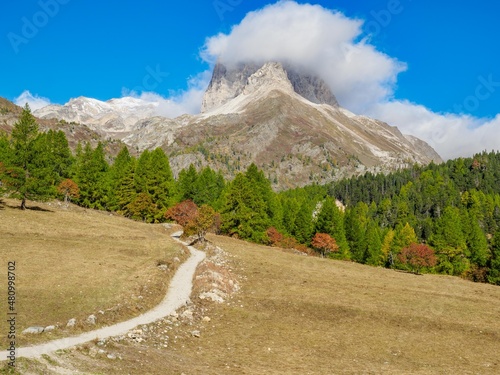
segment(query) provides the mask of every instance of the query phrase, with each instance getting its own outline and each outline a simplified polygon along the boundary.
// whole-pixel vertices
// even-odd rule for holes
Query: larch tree
[[[100,142],[94,150],[88,142],[85,146],[81,154],[77,157],[76,166],[75,182],[79,185],[80,191],[80,197],[78,201],[83,207],[102,209],[106,207],[108,199],[107,195],[108,191],[106,184],[106,177],[109,166],[105,158],[104,147]]]
[[[106,208],[112,211],[117,211],[121,209],[120,200],[120,188],[129,173],[131,167],[135,161],[129,152],[127,147],[125,145],[120,151],[107,172],[107,182],[109,191],[108,194],[109,197]],[[125,203],[127,204],[131,202],[136,198],[133,197]],[[135,194],[135,186],[133,189]]]
[[[221,212],[222,220],[221,229],[224,233],[244,239],[248,239],[260,243],[265,242],[266,236],[265,231],[269,226],[270,220],[267,214],[266,203],[263,198],[253,189],[253,185],[244,174],[239,173],[228,186],[224,198],[224,203]]]
[[[500,229],[494,233],[491,243],[491,252],[492,256],[491,257],[489,266],[490,268],[488,276],[488,281],[493,284],[500,285]]]
[[[13,196],[21,200],[21,209],[26,209],[26,199],[44,199],[49,197],[54,190],[51,190],[53,180],[51,177],[53,171],[50,165],[50,158],[45,147],[44,137],[39,137],[38,129],[38,125],[35,118],[32,114],[28,104],[26,104],[19,119],[15,124],[11,136],[11,157],[7,165],[4,166],[5,169],[3,182],[12,193]]]

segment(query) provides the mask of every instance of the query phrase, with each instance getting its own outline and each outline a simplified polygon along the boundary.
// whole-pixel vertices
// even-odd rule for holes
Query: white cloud
[[[214,63],[217,59],[228,65],[244,62],[263,63],[269,61],[278,61],[292,64],[298,68],[304,68],[322,77],[329,85],[339,101],[344,107],[359,113],[363,111],[373,103],[391,96],[398,73],[406,70],[406,65],[378,51],[364,39],[359,40],[362,36],[362,21],[348,18],[341,13],[326,9],[318,5],[298,4],[292,1],[283,1],[247,14],[240,24],[233,27],[229,34],[221,34],[208,38],[201,54],[205,62]]]
[[[306,68],[326,81],[342,106],[356,113],[370,115],[397,127],[404,133],[414,135],[428,142],[445,159],[469,155],[485,150],[500,149],[500,114],[493,119],[481,119],[466,115],[450,114],[437,114],[420,105],[405,101],[395,100],[393,96],[398,74],[408,69],[406,64],[379,51],[368,42],[370,35],[363,35],[364,20],[351,19],[340,13],[317,5],[299,4],[293,1],[282,1],[247,14],[240,24],[234,26],[229,34],[219,34],[208,38],[201,53],[203,59],[212,64],[219,60],[228,65],[244,62],[261,63],[274,60],[291,64],[299,68]]]
[[[423,106],[405,101],[390,101],[376,104],[367,111],[370,116],[380,119],[392,125],[396,125],[403,133],[414,135],[428,142],[445,160],[462,156],[470,156],[476,153],[484,151],[498,150],[500,143],[500,114],[492,119],[481,119],[471,116],[446,113],[440,114],[431,111]]]
[[[32,111],[34,111],[41,108],[51,104],[50,100],[46,98],[38,96],[39,95],[32,95],[29,90],[25,90],[20,96],[14,99],[14,103],[19,106],[24,107],[27,102],[30,107]]]
[[[188,89],[175,92],[173,92],[167,98],[155,92],[141,92],[131,91],[127,89],[122,89],[122,96],[126,97],[127,96],[135,97],[150,103],[157,103],[156,115],[172,118],[185,114],[195,114],[199,113],[203,96],[205,91],[208,86],[211,76],[211,71],[205,71],[193,77],[188,80]]]

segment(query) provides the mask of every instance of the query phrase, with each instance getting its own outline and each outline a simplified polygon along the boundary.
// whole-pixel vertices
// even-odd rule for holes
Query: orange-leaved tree
[[[186,200],[172,207],[166,211],[165,216],[168,219],[173,220],[183,227],[185,236],[191,236],[196,235],[197,237],[196,241],[204,242],[206,233],[216,225],[217,214],[213,208],[207,205],[203,205],[199,208],[192,200]]]
[[[173,220],[180,225],[185,227],[188,222],[194,219],[198,211],[197,205],[191,200],[186,200],[181,202],[170,208],[166,211],[164,215],[166,219]]]
[[[409,247],[404,247],[399,255],[398,253],[398,258],[401,263],[405,265],[409,265],[413,271],[419,274],[422,267],[432,267],[436,265],[437,259],[432,248],[424,244],[411,243]]]
[[[336,243],[335,239],[328,234],[324,233],[316,233],[311,242],[312,247],[320,252],[323,257],[332,252],[338,251],[339,247]]]
[[[271,246],[282,247],[283,245],[284,236],[274,227],[271,227],[267,229],[266,234],[268,238],[268,241]]]
[[[57,189],[60,194],[64,196],[64,203],[68,204],[68,201],[72,198],[77,198],[80,196],[79,192],[79,188],[78,186],[73,180],[69,179],[65,179],[58,185]]]
[[[206,205],[202,205],[197,211],[193,218],[184,226],[184,232],[186,236],[196,235],[199,242],[204,242],[207,231],[211,229],[214,224],[215,214],[215,210],[210,206]]]

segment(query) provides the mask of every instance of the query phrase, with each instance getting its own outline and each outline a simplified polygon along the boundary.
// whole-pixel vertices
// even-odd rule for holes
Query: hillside
[[[50,105],[33,112],[39,118],[81,123],[104,139],[122,140],[131,150],[143,151],[161,147],[169,157],[174,175],[193,164],[199,169],[205,166],[221,171],[227,179],[231,179],[254,162],[270,178],[275,189],[282,190],[308,184],[312,182],[323,183],[370,171],[384,173],[415,164],[427,164],[432,161],[442,163],[440,156],[424,141],[401,133],[398,128],[377,120],[354,114],[340,106],[328,85],[319,77],[279,62],[268,62],[264,64],[242,64],[236,67],[226,66],[220,62],[215,66],[212,79],[203,99],[200,114],[166,118],[162,116],[161,103],[128,97],[103,101],[82,97],[76,98],[63,105]]]
[[[34,373],[55,365],[83,374],[103,373],[108,374],[285,374],[493,374],[498,373],[500,364],[497,359],[499,340],[500,289],[491,285],[471,283],[454,277],[426,275],[422,276],[345,262],[300,256],[272,248],[252,244],[224,237],[210,236],[211,240],[226,251],[225,261],[219,256],[218,265],[210,268],[214,282],[232,273],[241,290],[221,304],[198,299],[199,289],[192,296],[193,305],[179,311],[179,315],[139,329],[140,340],[109,341],[98,347],[94,342],[77,350],[52,356],[41,365],[28,360],[22,364]],[[107,353],[118,359],[107,359]],[[103,349],[105,354],[98,354],[97,349]],[[226,264],[224,273],[220,264]]]
[[[49,130],[59,131],[63,131],[72,150],[76,150],[78,143],[82,143],[89,142],[94,148],[100,140],[105,144],[105,148],[110,160],[117,155],[119,151],[124,145],[121,141],[103,137],[98,133],[86,125],[80,123],[51,118],[46,119],[36,118],[41,131],[45,132]],[[0,136],[4,133],[10,134],[13,128],[14,124],[18,121],[22,111],[22,108],[4,98],[0,97]]]
[[[71,205],[66,207],[60,203],[30,203],[31,209],[23,211],[18,209],[19,202],[6,198],[0,208],[0,261],[6,266],[9,261],[16,261],[17,293],[17,321],[18,345],[22,346],[94,329],[95,325],[87,324],[86,319],[93,314],[97,316],[97,327],[124,320],[145,311],[155,305],[164,297],[169,280],[180,261],[184,258],[184,249],[170,238],[168,230],[162,225],[147,225],[112,215]],[[20,332],[31,326],[47,326],[55,325],[55,330],[39,335],[25,335]],[[66,323],[73,318],[78,322],[74,328],[67,328]],[[0,329],[7,333],[7,322],[2,318]],[[7,283],[1,283],[0,292],[6,296]],[[157,268],[158,263],[169,265],[168,271]],[[7,337],[2,334],[0,342],[6,348]],[[179,262],[172,261],[177,256]]]

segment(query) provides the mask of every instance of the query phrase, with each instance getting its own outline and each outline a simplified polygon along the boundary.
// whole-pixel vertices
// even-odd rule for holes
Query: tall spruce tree
[[[26,209],[26,199],[44,199],[49,197],[54,192],[52,175],[54,175],[50,165],[51,159],[47,149],[45,136],[39,136],[38,129],[38,125],[35,118],[32,114],[28,104],[26,104],[19,119],[15,124],[11,136],[11,144],[12,150],[5,166],[4,177],[3,182],[11,192],[13,196],[21,200],[21,209]]]
[[[296,217],[295,222],[295,229],[293,234],[296,239],[301,243],[309,246],[311,242],[314,228],[312,219],[313,217],[313,206],[310,201],[304,200],[301,205]]]
[[[209,205],[214,208],[217,208],[219,198],[225,186],[225,182],[221,173],[217,173],[209,167],[205,167],[199,173],[194,183],[194,194],[193,199],[196,204],[200,206],[205,205],[203,204]]]
[[[197,192],[198,184],[197,186],[198,173],[194,165],[191,163],[188,169],[184,169],[179,173],[178,182],[178,188],[180,196],[180,201],[191,200],[198,204],[195,199]]]
[[[442,215],[436,223],[434,232],[430,239],[430,243],[435,249],[438,257],[440,261],[438,267],[440,271],[449,274],[460,275],[469,268],[469,261],[466,257],[467,246],[459,210],[457,207],[448,206],[444,210]]]
[[[76,173],[75,178],[80,190],[80,196],[78,199],[79,204],[85,207],[92,208],[103,209],[106,207],[108,199],[107,194],[108,190],[106,186],[106,176],[109,166],[105,159],[104,148],[100,142],[94,150],[87,142],[82,152],[77,158],[76,165]]]
[[[368,207],[365,202],[359,202],[353,209],[349,210],[345,217],[345,223],[346,235],[351,253],[352,259],[358,262],[362,263],[364,260],[366,250],[365,245],[366,247],[365,237],[368,218],[367,219]]]
[[[118,154],[112,165],[111,165],[107,174],[108,193],[109,199],[107,203],[107,210],[116,211],[120,209],[120,189],[122,184],[127,176],[131,171],[131,167],[134,162],[133,158],[130,154],[128,149],[125,145]],[[129,204],[135,197],[126,203]],[[133,190],[135,191],[135,186]]]
[[[366,233],[365,238],[365,248],[364,263],[375,266],[381,265],[382,244],[380,237],[380,230],[378,226],[374,220],[370,220],[368,224]]]
[[[343,215],[332,198],[328,196],[323,202],[315,223],[314,230],[315,233],[324,233],[328,234],[335,239],[336,243],[339,248],[336,252],[332,254],[332,257],[340,259],[349,259],[350,256],[349,251],[349,246],[347,242],[344,225]]]
[[[136,190],[140,193],[144,193],[150,196],[152,201],[156,205],[157,210],[154,216],[154,221],[162,221],[164,218],[164,214],[168,207],[176,202],[177,191],[176,186],[170,166],[168,158],[160,147],[152,151],[145,150],[140,156],[138,160],[135,172]]]
[[[493,284],[500,285],[500,230],[497,230],[494,235],[491,242],[491,257],[489,266],[490,268],[488,276],[488,281]]]
[[[225,233],[231,235],[236,235],[240,238],[247,239],[260,243],[265,242],[266,238],[265,232],[270,225],[270,221],[266,211],[266,204],[262,197],[253,190],[253,185],[244,174],[239,173],[229,185],[224,199],[224,203],[221,214],[222,216],[222,223],[221,230]]]

